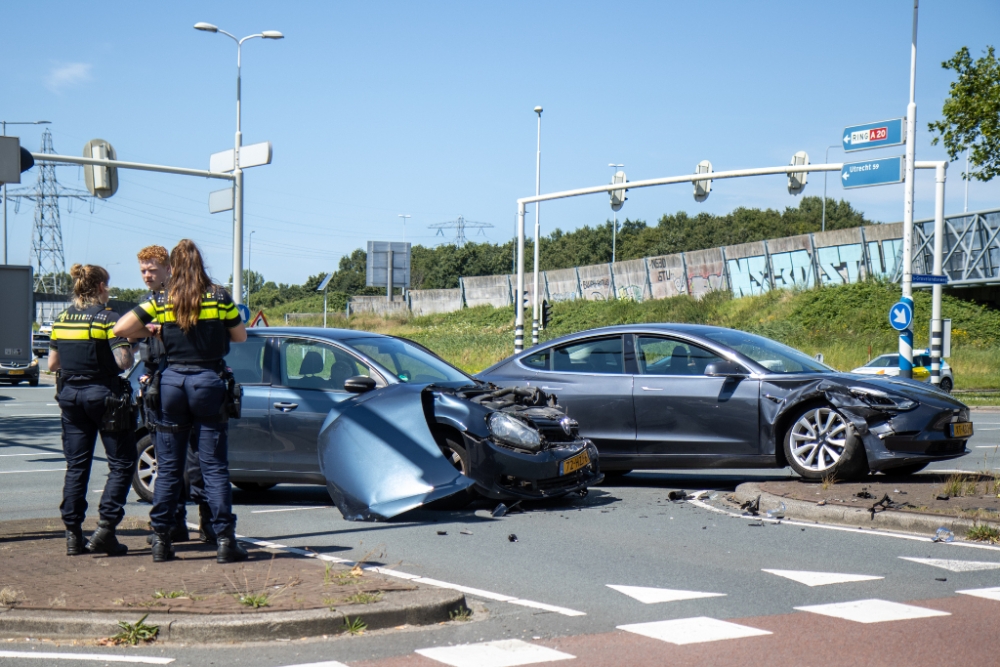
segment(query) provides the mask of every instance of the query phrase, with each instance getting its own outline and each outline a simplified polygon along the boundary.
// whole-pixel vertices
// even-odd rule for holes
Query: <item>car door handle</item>
[[[663,389],[661,388],[650,387],[642,386],[642,390],[647,391],[663,391]]]
[[[298,407],[297,403],[276,402],[272,405],[277,409],[286,412],[292,411]]]

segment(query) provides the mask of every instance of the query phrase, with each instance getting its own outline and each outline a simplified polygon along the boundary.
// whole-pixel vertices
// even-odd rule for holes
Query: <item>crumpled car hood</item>
[[[403,384],[392,385],[343,402],[330,412],[321,430],[318,441],[319,464],[332,499],[346,520],[386,520],[427,503],[455,494],[473,485],[473,480],[463,475],[444,457],[429,428],[422,404],[424,385]]]

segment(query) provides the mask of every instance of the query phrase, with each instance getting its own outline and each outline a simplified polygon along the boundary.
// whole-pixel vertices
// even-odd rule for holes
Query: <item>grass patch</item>
[[[134,646],[141,642],[146,643],[154,641],[158,634],[159,626],[149,625],[145,623],[148,613],[135,623],[129,623],[125,621],[119,621],[118,626],[122,629],[119,633],[109,638],[107,642],[116,645],[129,645]]]
[[[346,598],[346,602],[353,604],[371,604],[380,601],[383,595],[383,591],[377,591],[373,592],[361,592],[350,596]]]
[[[987,525],[976,525],[969,529],[966,535],[967,539],[974,541],[986,542],[992,544],[1000,543],[1000,529]]]
[[[951,497],[974,496],[980,495],[977,477],[961,474],[952,474],[946,481],[940,492]]]
[[[840,286],[827,286],[806,290],[774,290],[761,295],[734,299],[727,293],[714,291],[699,301],[685,295],[667,299],[638,302],[629,300],[560,302],[553,305],[553,320],[540,336],[542,341],[577,331],[615,324],[664,322],[712,324],[758,333],[797,348],[810,355],[822,352],[827,363],[843,372],[862,365],[872,357],[898,349],[898,336],[885,322],[885,312],[899,297],[899,286],[875,280]],[[467,372],[476,373],[513,353],[514,308],[482,306],[449,313],[415,317],[405,314],[382,317],[367,313],[331,320],[330,326],[402,336],[415,340]],[[947,295],[943,296],[943,313],[953,321],[952,340],[953,355],[948,361],[954,370],[957,389],[1000,389],[1000,311]],[[915,291],[915,348],[928,347],[930,291]],[[1000,397],[970,397],[970,405],[1000,404]],[[275,324],[283,323],[283,313],[268,309],[267,314]],[[322,325],[320,320],[294,322],[298,325]]]
[[[837,480],[835,475],[831,474],[829,475],[823,475],[821,482],[821,489],[825,491],[830,489],[833,486],[837,484],[839,480]]]
[[[13,587],[3,587],[0,591],[0,606],[11,606],[23,598],[23,592],[12,588]]]
[[[184,597],[188,597],[187,593],[183,590],[171,591],[166,591],[163,589],[153,592],[153,599],[175,599]]]
[[[363,622],[360,617],[355,617],[352,621],[349,617],[345,616],[343,627],[343,630],[350,635],[362,635],[367,629],[367,624]]]
[[[452,621],[465,622],[470,620],[473,612],[467,607],[464,606],[460,608],[449,612],[449,617]]]

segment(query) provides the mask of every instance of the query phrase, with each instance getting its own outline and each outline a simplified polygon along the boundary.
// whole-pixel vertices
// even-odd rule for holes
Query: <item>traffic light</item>
[[[20,183],[20,174],[34,166],[34,160],[30,152],[20,146],[18,137],[0,137],[0,183],[11,183],[16,184]]]
[[[619,211],[627,200],[626,193],[628,189],[617,189],[610,192],[611,207],[613,211]],[[627,183],[627,178],[625,172],[618,170],[613,176],[612,184],[614,185]]]
[[[710,179],[692,181],[693,185],[694,197],[697,202],[702,202],[707,199],[711,191],[712,180]],[[711,162],[707,160],[702,160],[696,167],[695,174],[710,174],[713,170]]]
[[[807,184],[808,172],[804,171],[800,172],[788,172],[788,190],[789,194],[796,195],[801,194]],[[799,151],[793,155],[790,164],[791,166],[808,165],[809,161],[808,154],[804,151]]]
[[[552,317],[552,306],[547,300],[543,300],[542,304],[541,313],[541,324],[542,330],[546,328]]]
[[[525,310],[531,308],[531,301],[528,290],[524,290],[522,296],[523,306]]]
[[[117,168],[94,165],[84,165],[85,184],[91,195],[104,199],[111,197],[116,193],[118,186]],[[117,160],[116,152],[109,142],[100,139],[94,139],[86,144],[83,151],[84,157],[106,160]]]

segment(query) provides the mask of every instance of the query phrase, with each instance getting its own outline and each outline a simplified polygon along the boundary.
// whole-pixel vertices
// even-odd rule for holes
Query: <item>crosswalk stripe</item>
[[[508,639],[465,645],[419,649],[416,653],[433,660],[455,667],[516,667],[523,665],[571,659],[577,657],[567,653],[515,639]]]
[[[1000,562],[967,561],[963,560],[904,557],[900,556],[901,559],[944,569],[954,572],[965,572],[987,570],[1000,569]]]
[[[762,571],[795,581],[811,587],[834,584],[884,579],[884,577],[878,576],[807,571],[781,570],[775,569],[762,569]]]
[[[943,612],[932,609],[877,599],[862,600],[829,604],[793,607],[798,610],[866,624],[902,620],[907,620],[940,616],[950,616],[950,612]]]
[[[725,596],[726,594],[660,588],[617,585],[607,584],[606,586],[635,599],[645,604],[649,604]]]
[[[165,665],[174,662],[174,658],[164,658],[107,654],[63,653],[54,653],[34,651],[27,652],[23,651],[10,651],[0,650],[0,658],[56,660],[90,661]]]
[[[710,642],[731,639],[770,635],[772,632],[708,617],[686,618],[617,626],[621,630],[678,645]]]
[[[994,588],[971,589],[955,591],[956,593],[978,597],[993,600],[1000,601],[1000,587],[992,587]]]

